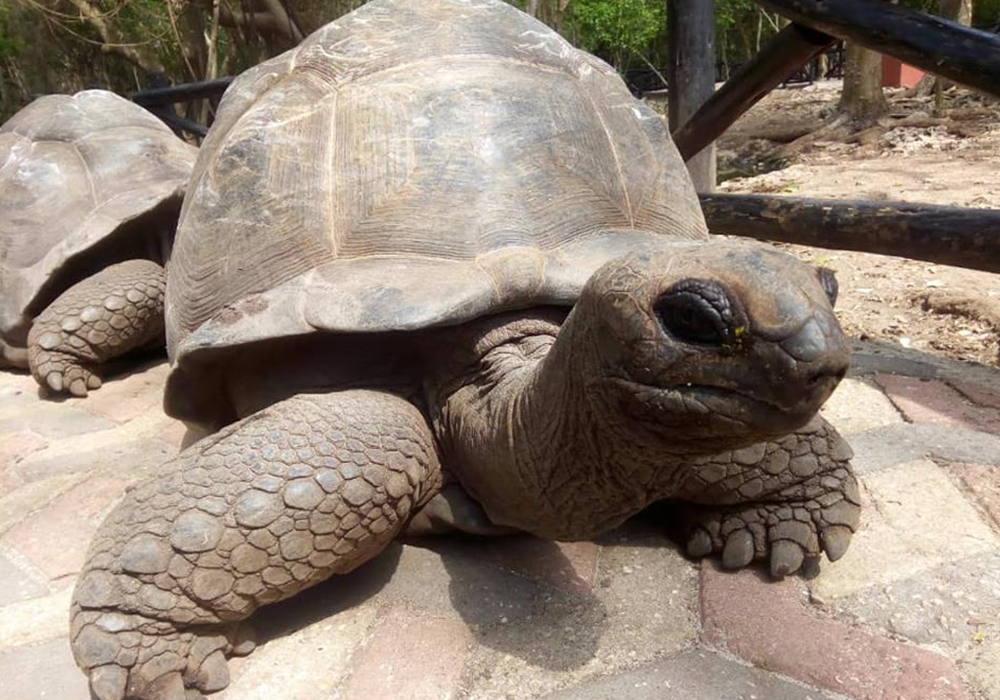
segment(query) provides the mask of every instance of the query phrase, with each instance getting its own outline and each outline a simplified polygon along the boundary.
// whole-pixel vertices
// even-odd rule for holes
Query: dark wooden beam
[[[879,0],[754,0],[761,6],[779,13],[795,22],[842,39],[849,40],[932,73],[989,93],[1000,96],[1000,36],[963,26],[957,23]]]
[[[714,0],[667,0],[668,60],[668,75],[669,93],[668,98],[669,122],[672,128],[686,123],[714,92],[715,80],[714,23]],[[710,146],[685,159],[696,189],[700,192],[709,192],[714,189],[716,178],[716,156],[714,147]]]
[[[701,202],[710,231],[714,233],[815,246],[822,248],[850,250],[898,256],[992,272],[1000,272],[1000,210],[977,209],[882,201],[812,199],[761,195],[709,194],[701,196]]]
[[[167,107],[152,108],[150,112],[159,118],[179,136],[184,132],[190,133],[202,138],[206,136],[209,128],[197,122],[177,115]]]
[[[153,88],[134,93],[130,96],[131,100],[148,108],[201,99],[221,96],[232,81],[233,77],[224,77],[215,80],[193,83],[181,84],[163,88]]]
[[[718,90],[679,128],[674,131],[673,138],[685,162],[718,138],[734,122],[762,98],[824,50],[838,41],[835,37],[793,23],[777,34],[755,57],[745,64]]]

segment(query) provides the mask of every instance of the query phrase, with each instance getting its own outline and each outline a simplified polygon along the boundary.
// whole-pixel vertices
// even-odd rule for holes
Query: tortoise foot
[[[774,500],[715,506],[683,503],[682,517],[687,537],[687,554],[693,557],[721,555],[723,566],[728,569],[740,569],[756,561],[768,561],[772,577],[779,579],[799,571],[815,571],[823,552],[832,563],[843,556],[859,523],[860,501],[856,479],[847,469],[840,469],[773,495]]]
[[[69,288],[38,316],[31,329],[28,339],[27,359],[32,373],[38,383],[57,393],[66,393],[81,397],[101,386],[101,379],[97,372],[100,365],[111,359],[143,346],[163,336],[163,299],[165,284],[165,270],[156,263],[145,260],[130,260],[109,267]]]
[[[79,397],[86,397],[89,391],[99,388],[102,384],[102,380],[91,367],[83,365],[78,358],[68,353],[38,349],[32,355],[33,363],[32,372],[39,384],[47,387],[55,393],[67,393]]]
[[[173,623],[111,609],[98,611],[78,611],[74,619],[72,649],[77,662],[89,676],[91,695],[98,700],[190,700],[225,688],[230,680],[227,657],[249,654],[255,645],[243,626],[206,625],[179,627]]]

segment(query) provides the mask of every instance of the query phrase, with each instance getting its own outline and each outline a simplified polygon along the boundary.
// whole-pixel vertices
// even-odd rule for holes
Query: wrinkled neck
[[[443,412],[443,441],[457,476],[496,524],[520,528],[545,537],[560,539],[583,539],[611,529],[672,489],[676,463],[614,431],[592,395],[596,369],[588,320],[574,311],[566,320],[547,353],[540,357],[524,357],[514,346],[502,348],[484,361],[473,378],[447,398]]]

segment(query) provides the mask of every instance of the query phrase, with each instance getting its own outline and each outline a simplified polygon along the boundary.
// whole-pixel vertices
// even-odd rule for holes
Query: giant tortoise
[[[107,91],[90,90],[71,95],[50,95],[35,100],[0,127],[0,365],[29,368],[37,381],[55,391],[81,396],[101,385],[100,365],[127,352],[154,343],[163,343],[164,264],[173,238],[185,186],[195,161],[196,149],[177,138],[158,118],[136,105]]]
[[[125,496],[96,534],[72,603],[72,648],[98,699],[179,699],[228,684],[227,656],[250,650],[239,623],[257,609],[368,561],[397,536],[453,529],[486,535],[517,531],[559,540],[591,539],[662,498],[679,500],[692,557],[718,553],[730,569],[763,559],[777,577],[843,554],[858,520],[859,498],[847,444],[816,413],[848,369],[848,346],[832,311],[833,276],[761,245],[710,238],[695,193],[662,119],[630,95],[612,69],[501,0],[376,0],[313,34],[297,48],[241,75],[229,89],[198,160],[184,206],[167,286],[167,337],[173,364],[166,392],[167,412],[210,433]]]

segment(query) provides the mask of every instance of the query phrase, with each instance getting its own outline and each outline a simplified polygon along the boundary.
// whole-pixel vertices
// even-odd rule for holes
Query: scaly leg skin
[[[723,566],[730,569],[742,568],[755,560],[769,560],[771,575],[779,579],[797,571],[806,563],[817,563],[822,550],[832,562],[843,556],[859,523],[860,495],[849,461],[853,455],[849,446],[830,424],[818,417],[797,432],[773,441],[712,457],[696,463],[678,498],[684,500],[682,515],[688,539],[687,548],[689,556],[700,557],[721,552]]]
[[[166,277],[164,267],[147,260],[130,260],[109,267],[69,288],[45,309],[35,320],[28,337],[28,360],[32,374],[38,383],[60,393],[67,391],[75,396],[86,396],[87,392],[101,386],[101,379],[96,372],[96,366],[132,350],[144,346],[164,333],[163,305]]]
[[[440,469],[433,436],[422,414],[410,403],[392,394],[360,390],[326,394],[302,394],[271,406],[203,440],[166,465],[161,474],[127,493],[98,530],[74,593],[71,628],[72,647],[77,664],[89,674],[92,692],[98,700],[179,700],[227,686],[229,678],[225,656],[248,652],[249,645],[238,638],[233,626],[262,605],[284,599],[335,574],[350,571],[382,550],[399,532],[412,512],[432,497],[440,485]]]

